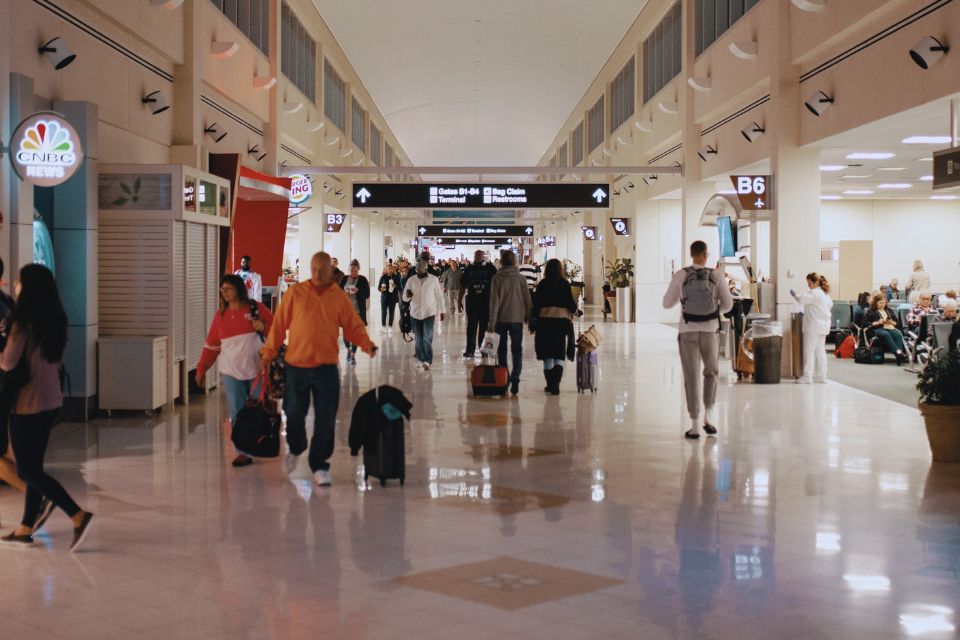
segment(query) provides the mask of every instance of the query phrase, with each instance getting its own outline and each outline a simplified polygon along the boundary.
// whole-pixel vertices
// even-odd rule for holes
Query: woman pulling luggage
[[[546,264],[543,278],[538,285],[533,297],[533,310],[530,331],[535,334],[535,350],[537,359],[543,361],[546,384],[545,393],[558,396],[560,383],[562,379],[564,358],[574,361],[575,348],[573,326],[572,320],[578,308],[573,296],[570,283],[564,278],[562,263],[556,259],[550,259]]]
[[[245,404],[250,392],[252,382],[260,370],[260,348],[272,322],[272,315],[268,308],[260,302],[249,300],[244,282],[238,275],[230,274],[222,276],[220,283],[220,306],[211,323],[202,353],[196,368],[195,380],[203,388],[206,371],[218,361],[222,386],[226,396],[231,430],[235,427],[236,417]],[[254,461],[247,453],[238,450],[232,465],[238,467],[250,465]]]
[[[0,358],[0,368],[4,369],[7,384],[14,380],[20,383],[9,424],[10,441],[16,458],[18,475],[27,485],[21,526],[1,539],[6,542],[32,544],[34,532],[39,529],[50,512],[40,513],[41,502],[46,498],[70,517],[73,525],[73,539],[69,549],[75,552],[89,530],[94,515],[78,506],[58,481],[44,472],[44,458],[52,429],[58,423],[63,401],[60,379],[62,360],[67,338],[67,319],[53,275],[45,266],[30,263],[22,268],[15,286],[16,305],[9,319],[10,335]]]

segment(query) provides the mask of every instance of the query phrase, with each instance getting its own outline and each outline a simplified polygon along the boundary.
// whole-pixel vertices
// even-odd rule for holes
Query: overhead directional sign
[[[434,208],[451,209],[585,209],[609,207],[610,189],[607,183],[584,183],[568,184],[546,183],[503,183],[493,184],[471,183],[353,183],[352,188],[352,204],[354,208],[397,209],[407,208],[426,209]]]
[[[341,228],[345,221],[345,214],[326,214],[326,231],[332,233],[336,233],[340,232]]]
[[[960,147],[933,152],[933,189],[945,189],[960,186]]]
[[[742,208],[746,210],[769,210],[773,209],[769,187],[771,176],[767,175],[753,175],[747,176],[733,175],[731,178]]]
[[[615,235],[622,236],[629,236],[629,219],[625,218],[610,218],[610,219]]]
[[[505,225],[501,226],[493,225],[476,226],[456,225],[445,226],[439,225],[421,225],[417,230],[419,237],[485,237],[489,238],[530,237],[534,236],[534,228],[530,225]]]
[[[597,240],[597,230],[596,226],[580,226],[585,239],[589,241],[593,241]]]

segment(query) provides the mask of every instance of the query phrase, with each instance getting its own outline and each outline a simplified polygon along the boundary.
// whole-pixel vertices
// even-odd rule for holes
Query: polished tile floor
[[[33,549],[0,549],[0,628],[3,638],[121,639],[510,638],[823,638],[957,638],[960,581],[960,465],[931,465],[918,410],[840,385],[735,385],[727,363],[722,364],[720,437],[692,443],[681,438],[686,425],[674,329],[661,325],[602,325],[601,376],[598,394],[578,395],[569,372],[560,397],[546,397],[529,341],[520,399],[468,399],[461,319],[445,322],[437,338],[437,362],[429,373],[419,370],[399,335],[381,336],[381,358],[342,369],[343,384],[333,488],[312,487],[305,463],[288,479],[273,460],[233,470],[219,394],[151,417],[133,416],[58,427],[48,460],[50,469],[99,519],[81,554],[69,554],[69,521],[55,513]],[[348,456],[346,427],[353,400],[376,380],[403,388],[416,405],[407,436],[407,485],[364,483],[359,461]],[[20,495],[0,487],[0,514],[5,532],[19,519]]]

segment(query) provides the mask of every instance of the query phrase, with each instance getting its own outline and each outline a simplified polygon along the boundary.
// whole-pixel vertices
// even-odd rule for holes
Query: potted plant
[[[923,417],[933,460],[937,462],[960,462],[960,350],[954,350],[945,354],[941,352],[938,358],[931,359],[918,375],[919,379],[916,387],[920,394],[919,407]]]
[[[582,279],[583,270],[581,266],[571,260],[564,258],[562,262],[566,275],[570,280],[573,295],[575,300],[579,300],[583,292],[585,285]]]
[[[619,258],[609,263],[608,261],[606,271],[607,278],[616,291],[616,321],[621,322],[631,322],[632,299],[630,285],[634,275],[632,261],[628,258]]]

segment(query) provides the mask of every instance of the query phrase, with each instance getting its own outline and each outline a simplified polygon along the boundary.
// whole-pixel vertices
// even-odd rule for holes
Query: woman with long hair
[[[402,284],[401,279],[396,267],[391,262],[386,266],[379,280],[378,287],[381,294],[381,334],[392,328],[394,321],[396,307],[399,301],[399,294]]]
[[[796,383],[807,384],[812,382],[827,383],[826,338],[830,331],[831,315],[833,303],[828,294],[830,289],[827,279],[822,275],[811,273],[805,276],[809,291],[799,295],[795,289],[790,289],[791,294],[803,308],[802,334],[803,338],[803,373]]]
[[[6,542],[29,544],[33,543],[33,534],[44,522],[38,518],[44,496],[70,516],[73,526],[73,539],[69,548],[72,552],[79,547],[89,530],[94,515],[78,506],[58,481],[44,472],[43,463],[51,431],[58,421],[63,402],[60,380],[60,374],[67,336],[67,319],[53,275],[45,266],[30,263],[21,269],[15,287],[16,305],[9,319],[10,335],[0,358],[0,366],[8,377],[18,378],[23,381],[16,398],[10,418],[10,438],[17,464],[18,475],[27,485],[21,526],[2,538]]]
[[[351,302],[352,306],[363,322],[364,326],[367,326],[366,305],[370,295],[370,287],[367,278],[360,274],[360,262],[354,258],[350,263],[349,274],[342,277],[337,284],[344,290]],[[344,342],[347,352],[347,362],[356,366],[356,359],[357,345],[351,343],[344,338]]]
[[[574,340],[572,320],[578,309],[577,303],[574,299],[570,283],[566,280],[562,263],[556,259],[551,259],[545,265],[543,276],[534,293],[531,330],[535,335],[535,350],[537,359],[543,361],[544,375],[546,383],[545,392],[551,395],[558,395],[563,373],[564,358],[574,360]]]
[[[897,328],[896,320],[887,308],[887,301],[885,295],[879,291],[872,295],[870,302],[870,308],[864,316],[862,325],[866,330],[868,338],[877,337],[888,352],[894,353],[898,365],[902,365],[907,360],[906,349],[902,333]]]
[[[272,323],[272,314],[266,306],[249,298],[243,278],[234,274],[228,274],[221,277],[219,311],[214,315],[200,359],[197,365],[195,378],[198,385],[202,387],[207,370],[218,360],[222,385],[227,401],[231,431],[235,425],[237,416],[244,406],[254,380],[260,369],[260,349]],[[235,468],[252,464],[252,458],[244,452],[238,450],[232,464]]]

